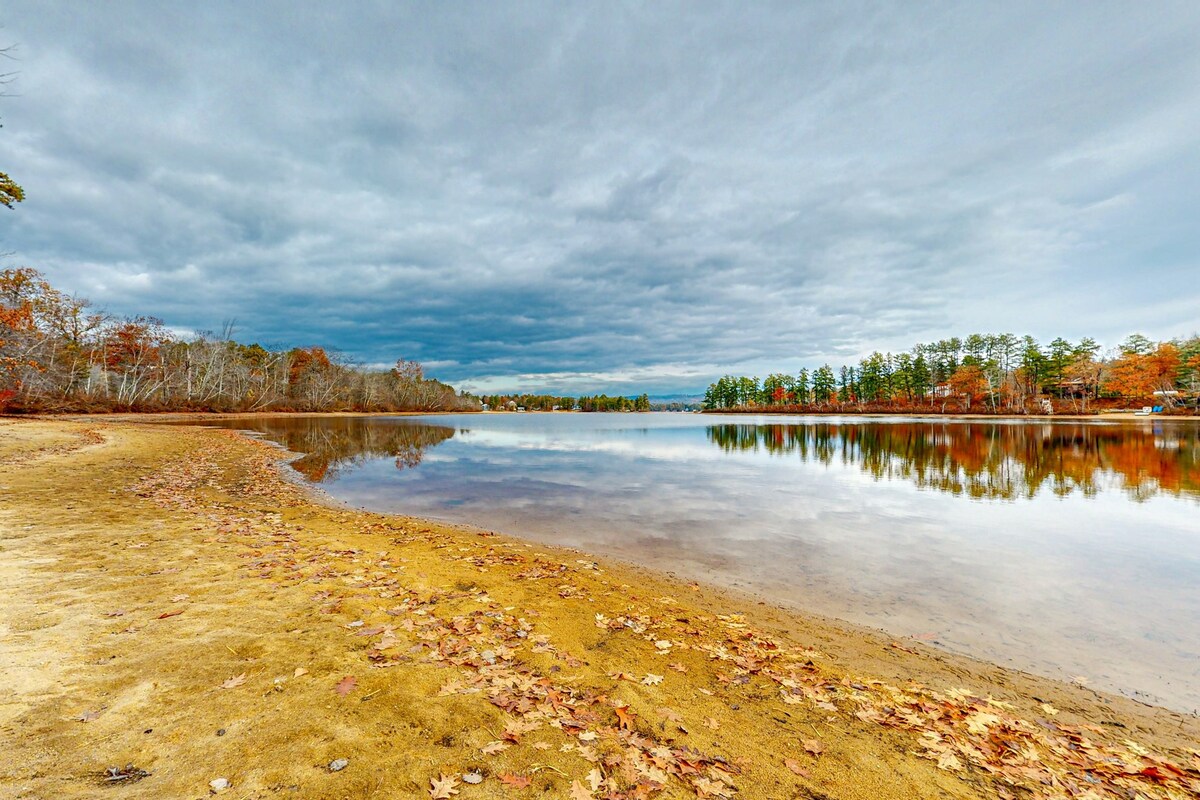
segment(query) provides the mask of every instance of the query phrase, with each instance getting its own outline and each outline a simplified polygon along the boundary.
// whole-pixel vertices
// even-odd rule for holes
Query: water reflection
[[[358,417],[272,417],[217,423],[223,426],[259,433],[301,456],[291,462],[291,466],[311,482],[332,482],[345,472],[375,459],[392,458],[397,469],[413,468],[420,465],[425,449],[439,444],[454,436],[456,430],[453,426],[422,424],[396,424],[392,421]]]
[[[1103,489],[1117,489],[1138,502],[1162,493],[1200,497],[1200,427],[1170,424],[1159,428],[1081,423],[1027,424],[922,421],[918,422],[715,424],[705,426],[706,439],[726,453],[761,452],[826,465],[855,466],[877,481],[904,480],[924,489],[979,499],[1002,500],[1031,499],[1043,491],[1059,496],[1078,494],[1091,498]],[[419,466],[425,451],[455,437],[456,426],[396,418],[275,417],[232,422],[230,426],[257,432],[303,455],[291,465],[311,482],[330,482],[371,460],[390,457],[398,470]]]
[[[944,423],[915,422],[882,424],[728,424],[708,426],[707,438],[726,452],[763,451],[775,455],[790,455],[823,464],[855,465],[876,480],[908,480],[922,488],[983,499],[1010,500],[1035,497],[1043,489],[1061,497],[1076,493],[1094,497],[1109,477],[1134,500],[1143,500],[1162,492],[1200,496],[1200,428],[1178,425],[1153,430],[1134,426],[1060,423],[1048,424]]]

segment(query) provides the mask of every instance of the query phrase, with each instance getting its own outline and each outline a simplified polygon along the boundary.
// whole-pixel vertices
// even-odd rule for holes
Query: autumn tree
[[[1128,398],[1148,398],[1160,391],[1166,404],[1172,404],[1171,396],[1165,393],[1175,390],[1175,380],[1181,366],[1179,348],[1172,342],[1159,343],[1153,350],[1148,350],[1138,341],[1133,348],[1122,347],[1123,355],[1110,365],[1104,387],[1106,391]]]
[[[15,203],[23,201],[25,197],[22,187],[18,184],[6,173],[0,172],[0,203],[7,208],[11,209]]]
[[[970,409],[973,401],[984,394],[989,388],[986,376],[982,368],[975,364],[963,364],[952,374],[947,382],[951,392],[964,400],[966,410]]]

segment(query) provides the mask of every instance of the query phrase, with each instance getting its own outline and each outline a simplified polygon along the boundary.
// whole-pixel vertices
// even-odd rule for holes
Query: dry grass
[[[202,798],[219,776],[231,781],[225,797],[370,798],[428,797],[431,777],[478,771],[482,784],[458,786],[460,797],[568,797],[572,783],[598,768],[611,782],[605,791],[627,791],[644,777],[630,766],[657,747],[667,778],[648,784],[647,796],[674,798],[726,793],[747,798],[972,798],[1034,795],[971,766],[941,770],[916,732],[879,724],[852,712],[872,708],[883,690],[851,683],[876,678],[891,686],[915,678],[939,691],[961,685],[1014,704],[1012,714],[1031,718],[1052,702],[1059,723],[1096,722],[1095,742],[1131,738],[1189,768],[1187,747],[1200,738],[1196,720],[938,653],[910,643],[904,650],[869,632],[766,608],[740,608],[748,617],[720,619],[747,604],[724,594],[567,552],[405,519],[322,506],[276,475],[274,449],[222,432],[115,422],[0,421],[0,732],[9,745],[0,769],[0,796],[19,798]],[[830,685],[836,708],[781,700],[779,677],[809,661]],[[101,788],[104,768],[128,764],[146,769],[150,778]],[[727,762],[704,762],[697,776],[672,773],[683,746]],[[504,772],[533,780],[529,789],[509,789],[499,779]],[[538,698],[532,712],[500,708],[509,699]],[[493,756],[480,751],[487,743],[506,738],[519,741]],[[627,708],[630,730],[618,731],[616,707]],[[334,689],[348,675],[356,684],[344,696]],[[516,733],[512,723],[532,720],[537,729]],[[326,765],[340,757],[351,763],[335,774]],[[719,657],[726,647],[741,648],[734,659]]]

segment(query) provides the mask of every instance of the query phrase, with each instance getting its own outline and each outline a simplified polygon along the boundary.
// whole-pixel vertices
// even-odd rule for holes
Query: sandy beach
[[[1200,719],[948,654],[922,643],[776,608],[625,564],[483,532],[335,506],[281,476],[282,450],[231,432],[121,421],[5,418],[0,423],[0,730],[10,747],[0,771],[0,796],[19,798],[130,797],[343,798],[394,797],[1095,798],[1200,796]]]

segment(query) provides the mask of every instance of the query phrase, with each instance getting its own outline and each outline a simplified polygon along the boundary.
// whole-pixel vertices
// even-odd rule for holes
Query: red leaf
[[[335,691],[341,696],[345,697],[357,687],[357,679],[353,676],[345,676],[335,685]]]
[[[507,786],[520,789],[529,787],[532,783],[532,779],[527,776],[510,773],[501,773],[498,777],[501,782]]]
[[[185,609],[181,607],[180,609],[172,610],[164,613],[158,616],[157,619],[164,619],[180,615],[180,614],[184,613]]]

